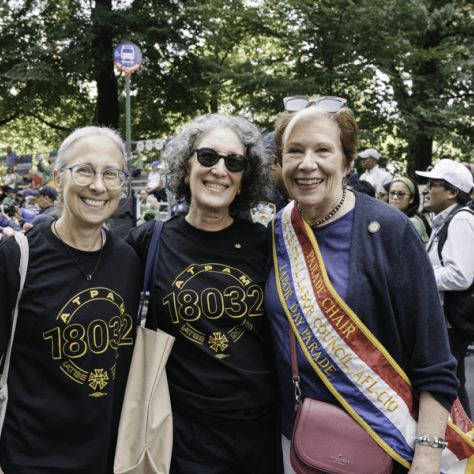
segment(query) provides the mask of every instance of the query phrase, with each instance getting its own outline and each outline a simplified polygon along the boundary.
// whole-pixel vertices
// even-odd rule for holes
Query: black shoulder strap
[[[470,209],[465,207],[463,207],[453,212],[452,211],[443,224],[441,229],[438,234],[438,244],[437,249],[440,262],[443,267],[444,264],[441,253],[448,236],[448,228],[451,221],[455,215],[459,212],[466,211],[470,213],[474,216],[474,212]]]
[[[150,294],[146,327],[156,331],[157,327],[157,318],[155,306],[155,298],[154,291],[156,279],[156,269],[158,261],[161,232],[163,228],[163,221],[156,221],[155,224],[151,240],[147,251],[142,299],[138,317],[138,321],[140,322],[144,304],[146,291],[148,290]]]

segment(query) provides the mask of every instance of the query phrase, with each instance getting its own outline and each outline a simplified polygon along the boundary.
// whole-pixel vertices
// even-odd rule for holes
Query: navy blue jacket
[[[394,207],[363,194],[355,192],[356,200],[350,254],[350,270],[347,304],[382,344],[408,376],[412,383],[414,394],[427,391],[442,405],[449,410],[456,397],[457,380],[454,374],[456,363],[450,352],[444,315],[440,304],[432,267],[421,239],[413,224],[405,215]],[[277,365],[285,410],[292,411],[294,404],[294,387],[292,382],[288,322],[282,311],[276,287],[274,269],[271,265],[265,293],[265,302],[275,342]],[[301,378],[305,382],[302,387],[303,395],[338,405],[337,401],[318,378],[300,350],[298,350],[298,362]],[[377,232],[369,232],[369,225],[376,222],[381,226]],[[285,436],[290,437],[292,426],[282,426]]]

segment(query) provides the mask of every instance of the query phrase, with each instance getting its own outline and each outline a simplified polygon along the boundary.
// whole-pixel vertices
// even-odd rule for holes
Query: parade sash
[[[311,229],[302,219],[297,210],[296,203],[291,201],[274,220],[273,252],[276,281],[281,304],[294,330],[299,344],[310,365],[325,385],[344,408],[394,460],[409,468],[413,459],[418,415],[418,399],[413,393],[409,378],[387,351],[339,296],[330,283],[318,245]],[[474,473],[474,428],[457,399],[451,410],[446,433],[447,448],[443,450],[441,469],[442,474]]]

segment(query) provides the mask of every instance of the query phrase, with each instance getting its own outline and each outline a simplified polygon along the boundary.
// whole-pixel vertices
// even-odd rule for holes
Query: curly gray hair
[[[241,185],[241,193],[236,196],[230,207],[230,211],[247,210],[259,202],[267,200],[267,188],[271,182],[269,173],[270,163],[263,147],[260,133],[257,128],[244,118],[219,114],[205,114],[182,126],[180,133],[168,144],[167,155],[168,169],[164,175],[165,185],[178,199],[184,198],[187,202],[191,202],[191,191],[185,180],[189,173],[191,159],[196,149],[197,144],[202,137],[214,129],[227,128],[237,134],[245,148],[245,154],[248,159],[248,163],[243,175]]]

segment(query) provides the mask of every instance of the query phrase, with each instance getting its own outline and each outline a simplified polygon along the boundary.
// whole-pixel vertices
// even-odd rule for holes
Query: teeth
[[[207,183],[206,181],[205,186],[210,188],[219,190],[223,190],[227,189],[227,187],[223,185],[221,185],[214,183]]]
[[[105,205],[107,201],[98,201],[90,199],[85,198],[84,197],[83,202],[90,206],[95,207],[101,207]]]
[[[314,178],[316,179],[297,179],[295,180],[297,184],[303,186],[307,186],[319,184],[323,182],[323,179],[318,179]]]

